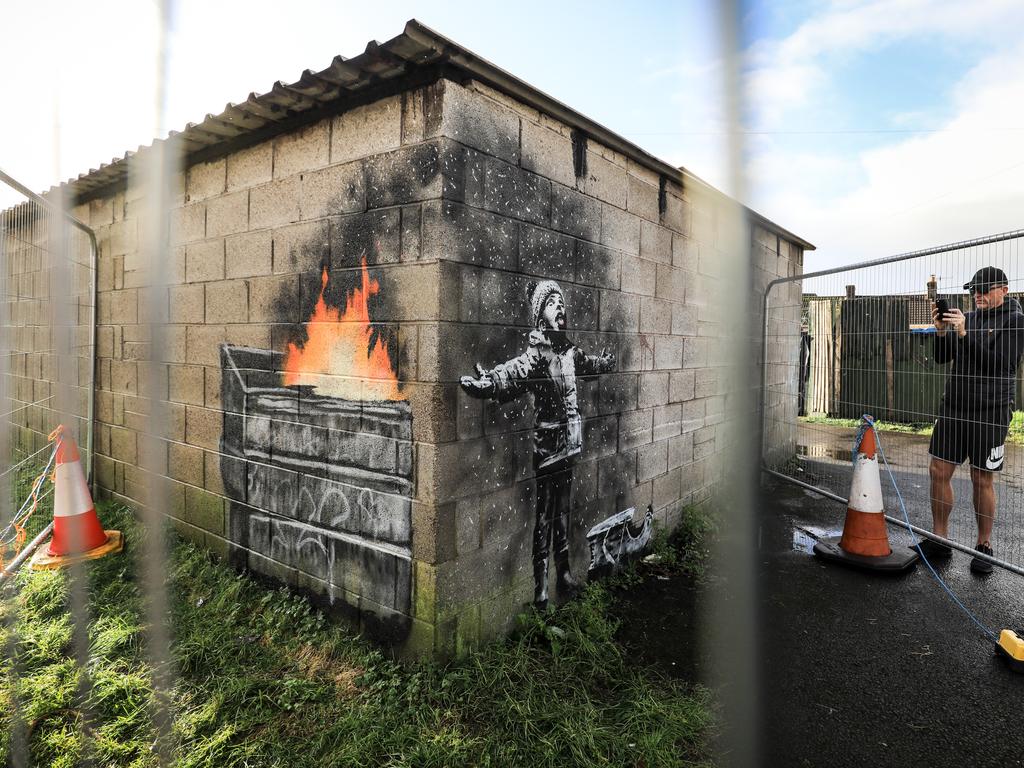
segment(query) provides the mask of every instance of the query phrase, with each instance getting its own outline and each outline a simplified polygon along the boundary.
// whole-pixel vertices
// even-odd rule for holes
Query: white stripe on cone
[[[62,463],[57,465],[55,471],[56,482],[54,512],[54,517],[69,517],[90,512],[95,508],[79,461]]]
[[[848,508],[855,511],[881,514],[883,510],[879,468],[877,457],[868,458],[863,454],[858,454],[855,465]]]

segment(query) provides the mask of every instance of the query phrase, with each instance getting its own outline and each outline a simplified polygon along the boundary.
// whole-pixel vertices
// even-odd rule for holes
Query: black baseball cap
[[[963,286],[965,290],[972,291],[976,289],[982,292],[986,292],[994,287],[1008,285],[1008,280],[1006,274],[999,268],[992,266],[988,266],[980,269],[975,273],[971,280]]]

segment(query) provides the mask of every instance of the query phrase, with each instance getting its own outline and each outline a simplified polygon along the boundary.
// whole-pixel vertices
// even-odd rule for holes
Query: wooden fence
[[[805,333],[809,338],[806,366],[802,366],[801,375],[806,377],[802,390],[806,393],[801,414],[818,414],[842,418],[859,418],[864,412],[889,421],[908,423],[924,423],[934,420],[950,366],[934,363],[934,332],[930,325],[930,303],[922,296],[868,296],[855,298],[835,297],[805,297]],[[967,294],[945,296],[952,306],[967,311],[972,308]],[[1018,370],[1015,400],[1018,408],[1023,401],[1024,383]]]

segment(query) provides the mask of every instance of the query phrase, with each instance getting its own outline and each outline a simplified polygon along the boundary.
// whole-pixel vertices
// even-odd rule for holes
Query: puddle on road
[[[793,529],[792,548],[795,551],[813,554],[813,547],[820,539],[838,536],[842,535],[842,529],[827,529],[811,526],[801,527],[795,525]]]
[[[833,446],[819,445],[804,445],[798,444],[796,447],[796,452],[798,456],[805,456],[811,458],[832,458],[841,461],[852,461],[853,457],[852,449],[837,448]]]

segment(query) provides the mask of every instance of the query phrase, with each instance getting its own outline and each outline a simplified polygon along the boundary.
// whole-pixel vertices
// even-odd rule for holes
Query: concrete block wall
[[[775,285],[770,291],[767,327],[764,323],[763,302],[758,302],[758,330],[765,332],[766,352],[758,337],[758,358],[766,363],[765,372],[763,439],[765,459],[769,465],[777,465],[795,455],[799,394],[800,333],[802,314],[802,281],[796,280]],[[800,248],[760,226],[753,229],[754,291],[763,300],[769,282],[781,277],[794,277],[802,273],[803,252]]]
[[[154,299],[142,247],[144,192],[132,185],[76,209],[100,237],[96,411],[97,483],[111,497],[140,505],[158,475],[178,530],[235,563],[315,594],[406,654],[452,655],[505,632],[535,594],[531,555],[538,481],[533,462],[534,408],[528,396],[501,403],[467,396],[459,379],[523,353],[532,325],[528,297],[530,281],[557,280],[567,304],[569,338],[587,353],[614,355],[610,371],[576,379],[584,445],[573,471],[568,535],[573,573],[585,579],[592,560],[587,533],[633,507],[638,531],[649,507],[655,525],[674,527],[685,504],[706,500],[722,474],[727,412],[723,346],[728,331],[720,316],[722,262],[736,253],[724,244],[720,198],[663,177],[482,83],[438,80],[188,168],[177,177],[169,224],[169,283]],[[343,402],[308,387],[283,387],[284,355],[310,338],[307,323],[320,300],[339,311],[366,286],[362,259],[367,263],[369,337],[387,351],[399,383],[400,404],[377,406],[371,396]],[[750,250],[759,274],[775,276],[799,268],[799,248],[755,232]],[[166,404],[166,432],[153,459],[140,468],[153,397]],[[151,322],[163,322],[161,350],[152,350]],[[339,368],[327,378],[353,378]],[[146,375],[155,355],[157,376]]]

